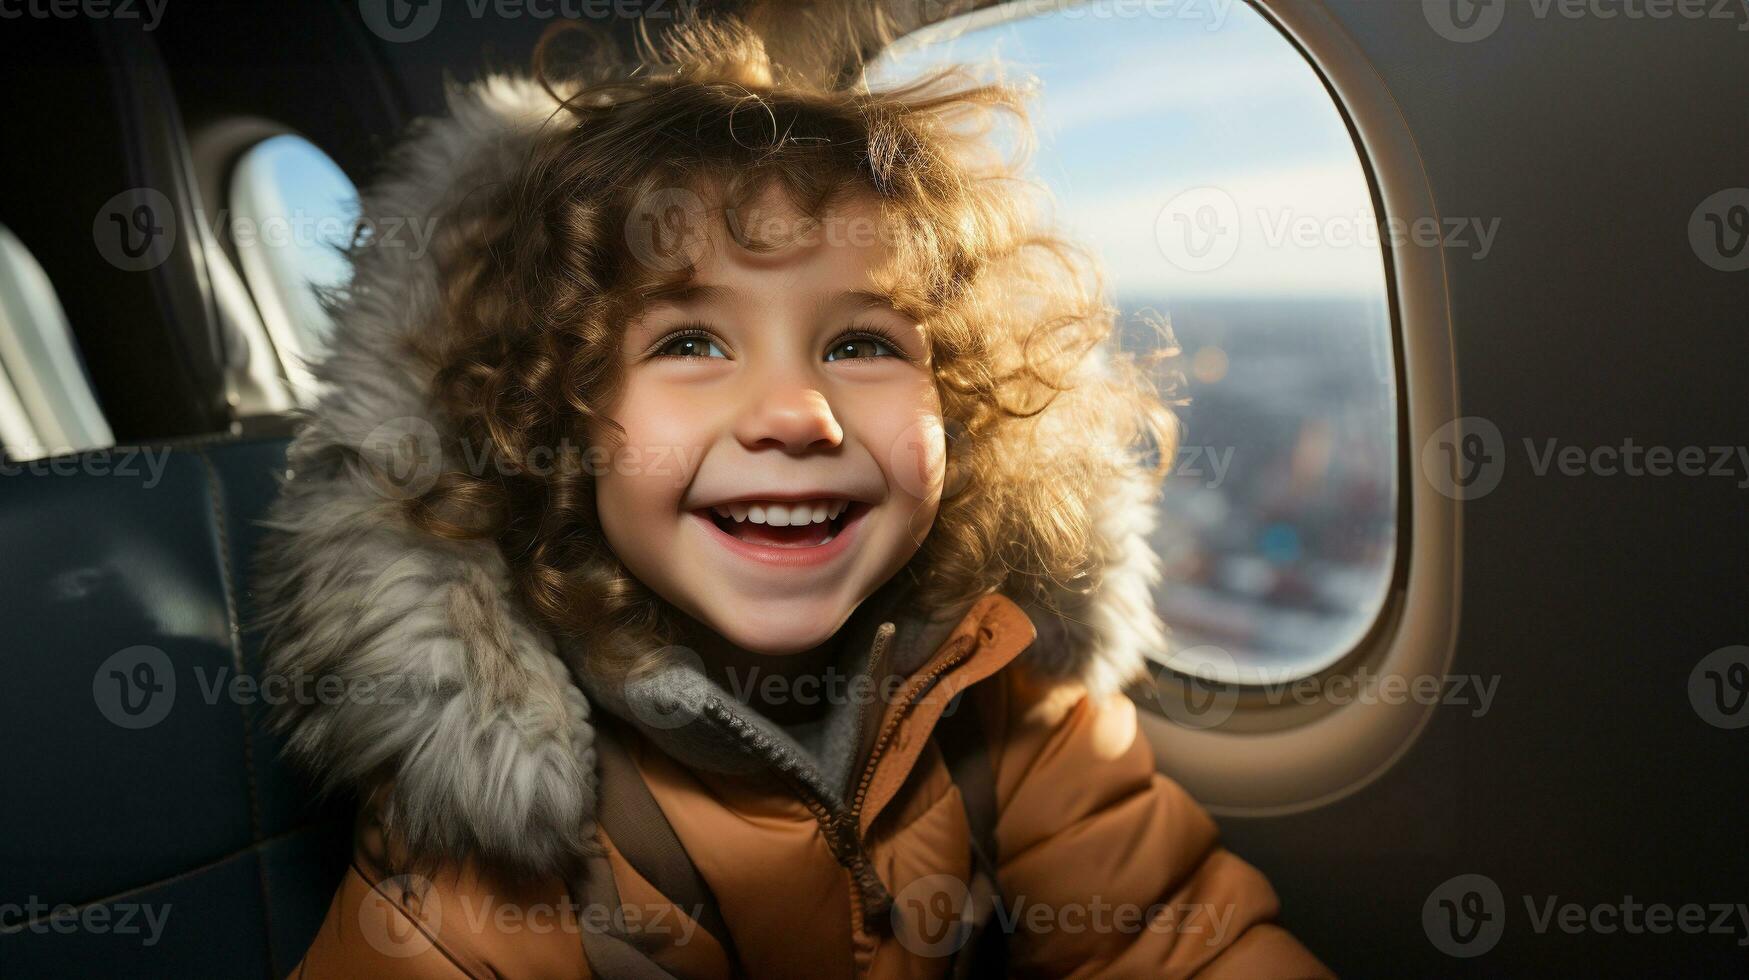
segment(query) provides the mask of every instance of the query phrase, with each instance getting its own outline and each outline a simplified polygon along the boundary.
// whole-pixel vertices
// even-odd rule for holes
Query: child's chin
[[[777,602],[758,603],[759,609],[742,606],[711,617],[710,624],[724,639],[749,652],[778,657],[802,653],[827,642],[848,617],[850,610],[838,608],[838,603],[822,601],[818,603]]]
[[[748,635],[739,640],[730,637],[731,642],[750,652],[766,656],[781,657],[797,655],[817,647],[831,638],[831,632],[817,634],[795,635],[779,637],[768,635]]]

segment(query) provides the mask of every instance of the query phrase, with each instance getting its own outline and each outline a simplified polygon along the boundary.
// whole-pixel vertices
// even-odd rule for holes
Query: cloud
[[[1376,243],[1360,240],[1374,216],[1366,182],[1357,162],[1259,170],[1248,173],[1188,173],[1147,178],[1082,194],[1058,193],[1057,224],[1069,235],[1094,247],[1103,258],[1116,293],[1133,296],[1166,296],[1182,293],[1247,295],[1292,294],[1351,294],[1375,292],[1383,287],[1382,254]],[[1156,240],[1156,225],[1163,209],[1180,193],[1198,187],[1216,187],[1231,197],[1239,214],[1238,247],[1231,260],[1212,272],[1189,272],[1172,265]]]

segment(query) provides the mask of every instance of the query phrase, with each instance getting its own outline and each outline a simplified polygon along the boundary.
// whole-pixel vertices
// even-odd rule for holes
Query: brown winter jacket
[[[929,736],[952,696],[971,686],[991,741],[998,805],[997,840],[1002,913],[1012,927],[1011,968],[1015,976],[1206,977],[1322,977],[1329,972],[1273,920],[1277,899],[1262,874],[1217,844],[1214,823],[1177,785],[1155,772],[1152,750],[1138,732],[1135,706],[1120,694],[1094,699],[1077,683],[1043,681],[1014,661],[1037,632],[1024,612],[1007,598],[994,594],[979,602],[883,712],[860,771],[856,827],[871,866],[901,907],[936,898],[938,876],[964,882],[970,873],[968,829],[959,794]],[[746,977],[941,977],[948,961],[929,936],[888,914],[865,922],[855,879],[805,798],[767,780],[690,770],[635,738],[631,752],[652,793],[719,902]],[[581,930],[603,927],[599,908],[580,912],[559,879],[512,887],[477,866],[443,868],[429,880],[390,879],[370,855],[381,842],[366,840],[297,975],[301,977],[590,977]],[[607,859],[630,927],[655,939],[654,960],[676,977],[731,977],[723,946],[639,877],[607,839]]]

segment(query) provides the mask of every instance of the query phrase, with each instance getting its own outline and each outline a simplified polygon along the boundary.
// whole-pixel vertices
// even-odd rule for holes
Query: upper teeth
[[[773,502],[736,502],[713,507],[714,512],[723,517],[731,517],[738,522],[750,520],[755,523],[773,526],[788,526],[823,522],[834,519],[848,506],[848,499],[804,501],[791,503]]]

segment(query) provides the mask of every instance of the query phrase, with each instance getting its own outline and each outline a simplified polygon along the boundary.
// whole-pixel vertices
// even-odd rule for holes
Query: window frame
[[[1398,248],[1382,235],[1381,254],[1397,391],[1397,530],[1391,580],[1378,613],[1360,639],[1331,664],[1298,680],[1324,691],[1333,679],[1359,680],[1363,671],[1386,677],[1438,677],[1443,692],[1455,646],[1461,586],[1461,507],[1422,477],[1416,449],[1459,413],[1443,244]],[[1271,816],[1312,809],[1338,800],[1369,784],[1405,754],[1422,731],[1436,706],[1405,697],[1394,705],[1378,699],[1302,704],[1284,697],[1272,704],[1265,685],[1221,685],[1223,718],[1204,728],[1179,723],[1169,716],[1184,716],[1187,675],[1157,662],[1152,678],[1132,689],[1144,732],[1154,746],[1158,766],[1218,816]],[[1354,42],[1317,0],[1243,0],[1280,33],[1316,74],[1348,129],[1379,220],[1440,221],[1417,144],[1387,87]],[[895,42],[893,47],[932,42],[917,35],[946,30],[949,37],[1060,8],[1050,0],[1012,0],[924,26]]]
[[[289,306],[289,293],[285,284],[280,282],[271,262],[260,249],[244,249],[234,240],[228,223],[222,234],[223,245],[249,295],[278,368],[294,400],[305,405],[318,389],[318,380],[305,359],[319,359],[322,350],[304,350],[302,333]],[[356,193],[362,194],[362,189],[327,150],[303,133],[271,120],[250,117],[231,119],[203,134],[222,156],[222,165],[213,169],[215,185],[226,214],[260,223],[261,216],[245,210],[238,203],[239,183],[255,152],[274,139],[289,138],[298,140],[333,163],[353,185]]]
[[[1398,427],[1398,534],[1393,575],[1384,606],[1361,640],[1331,666],[1308,677],[1322,691],[1334,678],[1359,679],[1363,671],[1386,678],[1437,678],[1443,692],[1454,652],[1461,597],[1461,505],[1422,477],[1417,448],[1459,413],[1444,245],[1399,247],[1380,237],[1396,370]],[[1167,669],[1144,694],[1143,727],[1155,748],[1158,764],[1218,816],[1272,816],[1315,809],[1350,795],[1386,772],[1416,742],[1437,705],[1412,698],[1326,701],[1317,704],[1271,703],[1261,686],[1232,687],[1231,715],[1220,724],[1198,729],[1169,721],[1164,708],[1183,705],[1185,676]],[[1317,0],[1244,0],[1295,48],[1320,79],[1348,128],[1379,218],[1439,224],[1439,216],[1416,140],[1390,92],[1354,41]]]

